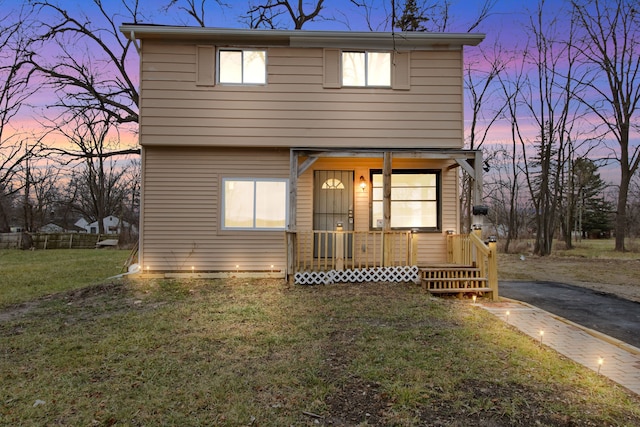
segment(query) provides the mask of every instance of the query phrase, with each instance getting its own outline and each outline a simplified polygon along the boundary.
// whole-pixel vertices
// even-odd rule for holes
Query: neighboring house
[[[318,274],[322,281],[335,272],[378,271],[380,267],[424,265],[447,262],[447,237],[459,230],[459,167],[473,178],[475,202],[480,205],[482,152],[463,150],[463,45],[475,46],[485,38],[480,34],[402,33],[248,30],[125,24],[119,29],[136,44],[141,57],[140,109],[140,144],[142,148],[142,184],[139,259],[143,269],[157,272],[248,273],[296,277],[298,283]],[[358,276],[349,280],[362,280],[376,276]]]
[[[80,232],[84,232],[89,233],[90,228],[88,228],[89,222],[84,218],[79,218],[74,224],[74,226],[78,228]]]
[[[106,234],[121,234],[122,229],[131,226],[125,221],[121,221],[118,217],[114,216],[108,216],[103,218],[104,232]],[[84,218],[80,218],[74,225],[82,229],[87,233],[92,234],[99,234],[99,225],[98,220],[90,223]]]

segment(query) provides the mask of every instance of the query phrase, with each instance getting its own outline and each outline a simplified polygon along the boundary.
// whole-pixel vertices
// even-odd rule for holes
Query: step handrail
[[[487,244],[481,238],[481,229],[476,229],[472,233],[465,235],[448,234],[447,241],[448,262],[459,264],[471,264],[480,269],[481,276],[487,278],[487,284],[492,290],[491,297],[494,301],[498,300],[497,252],[497,246],[495,238],[490,238]]]

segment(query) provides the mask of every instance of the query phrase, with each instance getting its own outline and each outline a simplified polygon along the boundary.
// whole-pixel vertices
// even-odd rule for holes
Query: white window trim
[[[216,54],[216,84],[220,85],[239,86],[263,86],[267,84],[268,72],[267,74],[268,58],[267,49],[259,48],[218,48]],[[264,82],[260,83],[244,82],[244,72],[242,67],[241,74],[242,82],[224,82],[220,80],[222,61],[220,59],[220,52],[241,52],[243,56],[243,60],[241,62],[241,66],[244,67],[244,51],[259,51],[264,52],[265,61],[264,68]]]
[[[288,198],[289,190],[289,179],[283,178],[261,178],[239,177],[228,177],[222,178],[221,189],[221,196],[220,219],[221,229],[227,231],[281,231],[286,230],[287,225],[289,222],[289,202]],[[281,182],[285,183],[285,215],[283,227],[255,227],[256,219],[256,182]],[[254,184],[253,203],[253,227],[227,227],[225,223],[226,212],[225,214],[226,204],[226,181],[238,181],[251,182]]]

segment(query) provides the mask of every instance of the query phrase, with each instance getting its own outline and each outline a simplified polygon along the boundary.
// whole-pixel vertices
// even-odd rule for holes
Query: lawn
[[[366,284],[307,287],[289,285],[279,280],[143,280],[113,279],[0,310],[0,425],[176,425],[267,426],[342,425],[417,426],[421,425],[486,426],[539,425],[640,425],[640,399],[595,373],[565,359],[468,302],[451,299],[434,299],[412,284]]]
[[[636,251],[618,252],[614,251],[615,243],[613,239],[602,239],[600,240],[583,240],[575,245],[573,249],[567,250],[562,243],[558,243],[552,255],[543,257],[533,256],[530,252],[532,245],[525,242],[518,242],[515,247],[521,248],[521,252],[508,254],[501,253],[498,257],[498,275],[500,280],[549,281],[575,285],[589,288],[599,292],[611,293],[630,300],[640,302],[640,284],[638,280],[638,271],[640,271],[640,254],[637,240],[631,240],[627,241],[627,247]]]
[[[63,291],[84,287],[121,273],[125,261],[131,251],[104,249],[99,250],[85,249],[70,249],[68,250],[43,250],[31,251],[9,250],[0,250],[0,297],[0,308],[7,305],[25,302],[44,296]]]

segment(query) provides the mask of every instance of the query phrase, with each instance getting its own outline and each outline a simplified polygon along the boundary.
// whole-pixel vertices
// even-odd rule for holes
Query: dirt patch
[[[570,426],[581,425],[566,417],[556,416],[548,410],[549,402],[554,399],[550,392],[542,392],[520,384],[491,382],[473,379],[468,379],[461,382],[458,386],[458,390],[463,390],[471,396],[485,402],[481,410],[465,406],[464,402],[452,402],[435,398],[430,406],[417,408],[416,412],[417,416],[424,425],[435,426],[485,426],[483,427],[544,425],[553,426]],[[527,409],[515,417],[510,413],[513,407],[526,405]]]
[[[0,309],[0,323],[18,320],[34,313],[54,317],[64,316],[67,322],[73,322],[79,320],[85,320],[86,316],[99,316],[107,312],[129,309],[132,305],[136,305],[136,300],[130,293],[125,285],[121,282],[109,282],[51,295],[24,303],[8,306]],[[66,308],[61,311],[61,307]]]
[[[380,391],[380,384],[366,381],[349,372],[349,367],[354,349],[354,343],[360,335],[360,331],[338,329],[332,333],[327,346],[322,350],[326,356],[324,360],[325,364],[324,376],[327,381],[335,384],[335,391],[329,395],[325,402],[328,414],[324,419],[325,425],[344,426],[357,425],[362,422],[368,425],[378,425],[383,419],[385,410],[391,403],[388,396]]]

